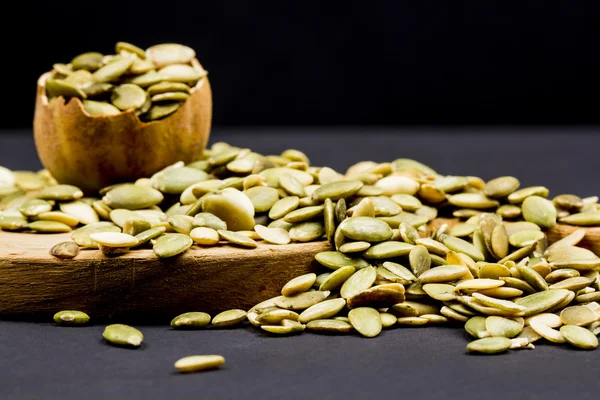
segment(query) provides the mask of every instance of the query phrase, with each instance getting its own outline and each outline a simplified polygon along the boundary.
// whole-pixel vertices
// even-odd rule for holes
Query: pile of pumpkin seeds
[[[187,46],[174,43],[167,43],[151,46],[145,50],[126,42],[118,42],[115,47],[115,54],[105,54],[98,52],[87,52],[74,57],[70,63],[57,63],[53,65],[52,74],[46,81],[45,88],[50,101],[61,96],[68,100],[74,97],[81,99],[85,110],[92,115],[113,115],[132,110],[144,121],[158,120],[174,113],[190,95],[191,90],[208,72],[192,63],[196,56],[195,50]]]
[[[161,258],[177,256],[191,249],[228,244],[251,249],[265,243],[273,245],[328,240],[333,249],[315,255],[321,270],[295,278],[282,288],[281,295],[260,303],[248,310],[228,310],[212,319],[214,327],[235,326],[245,321],[273,335],[289,335],[308,331],[320,333],[357,333],[366,337],[376,337],[384,328],[461,323],[473,340],[467,347],[468,352],[497,353],[512,349],[532,349],[537,340],[567,344],[584,349],[597,348],[596,334],[600,333],[600,257],[578,245],[587,233],[582,227],[556,243],[549,244],[546,232],[558,223],[586,226],[600,225],[597,197],[583,198],[564,193],[549,200],[549,190],[542,187],[521,188],[516,177],[498,177],[487,182],[475,176],[445,176],[412,159],[398,159],[388,163],[359,162],[343,173],[328,167],[311,166],[308,157],[298,150],[286,150],[278,155],[265,155],[218,141],[193,163],[171,165],[150,177],[102,188],[96,197],[85,197],[78,188],[56,182],[45,170],[36,172],[0,170],[0,226],[3,230],[26,232],[71,232],[72,241],[56,244],[50,253],[59,258],[76,257],[79,249],[98,248],[107,256],[116,257],[137,249],[150,248]],[[192,310],[172,321],[172,328],[201,328],[211,324],[211,315]],[[439,216],[460,218],[459,224],[443,225],[432,231],[427,224]]]

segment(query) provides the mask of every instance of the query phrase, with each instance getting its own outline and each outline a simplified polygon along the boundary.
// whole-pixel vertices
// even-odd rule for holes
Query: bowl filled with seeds
[[[86,193],[92,193],[105,186],[150,175],[176,162],[194,162],[203,151],[209,138],[212,116],[212,94],[206,71],[197,59],[195,50],[182,44],[170,43],[157,44],[144,50],[129,43],[117,42],[114,54],[87,52],[76,56],[68,63],[57,63],[38,79],[34,121],[34,138],[38,154],[43,165],[60,183],[76,185]]]

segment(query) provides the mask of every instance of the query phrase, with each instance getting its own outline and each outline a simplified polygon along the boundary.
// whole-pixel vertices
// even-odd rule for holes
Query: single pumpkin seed
[[[410,244],[402,242],[394,241],[386,241],[373,245],[363,253],[363,257],[369,259],[386,259],[408,255],[414,246]]]
[[[346,300],[340,298],[335,299],[326,300],[316,304],[306,309],[300,314],[299,318],[299,322],[303,323],[307,323],[314,320],[322,319],[326,319],[332,317],[338,313],[346,304]]]
[[[571,325],[565,325],[560,328],[560,332],[561,336],[565,339],[565,341],[576,347],[583,349],[595,349],[598,345],[598,339],[596,335],[592,332],[585,328],[579,326]]]
[[[516,336],[523,330],[524,326],[524,322],[523,318],[507,318],[499,316],[488,316],[485,321],[486,330],[490,336],[495,337],[501,337],[512,338]]]
[[[367,268],[370,265],[364,259],[356,257],[351,257],[340,252],[334,251],[326,251],[315,254],[315,258],[317,262],[326,267],[331,269],[336,270],[343,267],[351,266],[357,269]]]
[[[223,356],[217,355],[192,355],[177,360],[174,365],[179,371],[184,373],[201,371],[210,370],[218,368],[224,364],[225,360]]]
[[[589,278],[578,276],[579,277],[568,278],[556,283],[549,286],[549,289],[566,289],[574,291],[580,290],[590,285],[593,281]]]
[[[320,205],[321,206],[311,206],[298,209],[291,212],[285,215],[284,221],[291,223],[296,223],[308,221],[315,218],[322,216],[324,211],[324,206]]]
[[[588,211],[586,212],[582,212],[573,214],[560,218],[559,222],[568,224],[572,225],[583,226],[592,226],[600,224],[600,211]]]
[[[169,233],[158,237],[153,245],[153,252],[160,258],[174,257],[184,252],[193,245],[193,240],[187,235],[179,233]]]
[[[196,227],[190,231],[189,235],[195,243],[203,245],[215,245],[220,241],[220,237],[217,231],[211,228],[205,227]]]
[[[548,285],[544,278],[541,275],[531,268],[526,266],[521,265],[517,265],[517,269],[521,277],[535,289],[541,291],[548,290]]]
[[[459,279],[469,272],[468,267],[461,265],[446,265],[433,268],[423,273],[418,277],[419,281],[423,284],[428,283],[441,283],[450,282]]]
[[[369,242],[362,241],[358,241],[356,242],[349,242],[342,245],[338,250],[343,253],[353,253],[362,252],[368,249],[371,245]]]
[[[586,307],[582,306],[571,306],[567,307],[560,312],[560,318],[564,325],[571,325],[582,326],[591,324],[599,319],[597,314],[593,311]]]
[[[50,250],[50,254],[55,257],[61,259],[71,259],[75,258],[79,254],[80,250],[79,246],[75,242],[71,241],[67,241],[61,242],[53,246]]]
[[[105,194],[102,199],[107,206],[113,209],[126,209],[133,210],[149,208],[162,202],[164,198],[163,194],[159,191],[153,188],[130,184],[126,184],[115,187]]]
[[[347,299],[362,291],[367,289],[371,287],[375,281],[377,277],[376,269],[372,266],[368,266],[357,271],[345,281],[341,287],[340,292],[342,298]]]
[[[284,296],[292,296],[306,291],[312,287],[316,280],[317,276],[313,273],[308,273],[294,278],[286,283],[281,290],[281,294]]]
[[[525,317],[547,311],[564,300],[569,295],[570,291],[563,289],[557,289],[555,290],[547,290],[531,294],[527,296],[515,300],[516,304],[524,306],[526,309],[523,315]]]
[[[364,184],[360,181],[346,180],[348,181],[341,181],[333,182],[322,185],[313,193],[311,197],[315,200],[319,201],[323,201],[327,198],[329,198],[333,201],[336,201],[342,198],[347,198],[352,196],[361,189]]]
[[[166,228],[162,226],[158,227],[155,227],[147,230],[140,233],[135,236],[139,243],[131,247],[139,247],[159,237],[166,232]]]
[[[511,348],[512,343],[510,339],[503,337],[485,337],[487,338],[478,339],[467,344],[467,351],[471,352],[487,354],[493,354],[502,353],[506,351]]]
[[[536,196],[544,198],[548,198],[549,191],[546,187],[540,186],[531,186],[533,187],[528,187],[517,190],[510,194],[507,198],[510,204],[519,204],[523,203],[525,199],[531,196]]]
[[[339,320],[331,319],[322,319],[320,320],[315,320],[311,321],[306,324],[306,329],[318,333],[329,333],[333,334],[338,333],[348,333],[354,330],[353,326],[348,322]]]
[[[188,312],[179,315],[173,318],[170,323],[170,326],[175,329],[195,329],[203,327],[209,324],[211,320],[211,316],[207,313],[203,312]]]
[[[89,205],[79,200],[68,202],[61,202],[59,205],[59,210],[71,216],[76,219],[81,223],[85,225],[94,223],[99,222],[99,217],[95,210]]]
[[[135,328],[127,325],[121,324],[113,324],[105,327],[103,333],[103,337],[109,342],[116,345],[138,347],[140,346],[144,338],[142,332]]]
[[[391,238],[392,234],[392,230],[389,225],[382,221],[371,217],[353,217],[345,220],[340,224],[340,228],[343,234],[348,238],[358,241],[364,241],[372,243],[381,242],[385,241]]]
[[[538,334],[542,337],[554,343],[564,343],[565,339],[559,331],[552,328],[544,324],[541,320],[532,319],[529,326]]]
[[[377,336],[381,332],[382,328],[381,318],[378,311],[369,307],[360,307],[351,310],[348,314],[348,317],[351,325],[362,335],[369,338]]]
[[[518,189],[520,185],[520,181],[516,178],[511,176],[503,176],[491,180],[486,183],[484,188],[484,192],[487,196],[492,198],[501,199],[505,198],[512,193]]]
[[[486,322],[487,318],[480,316],[475,316],[468,319],[465,324],[465,329],[468,334],[476,339],[486,338],[490,336],[490,334],[486,329]]]
[[[422,289],[432,298],[436,300],[443,301],[450,301],[456,299],[455,291],[455,287],[453,285],[445,284],[430,283],[422,285]]]
[[[38,215],[42,213],[46,213],[52,211],[52,204],[45,200],[41,199],[29,199],[19,207],[19,211],[26,217],[33,217]]]
[[[499,206],[499,201],[489,198],[482,193],[460,193],[453,195],[449,196],[448,200],[450,204],[458,207],[476,209],[487,209]]]
[[[28,223],[24,228],[29,229],[39,233],[60,233],[73,231],[71,227],[63,223],[55,221],[35,221]]]
[[[118,248],[125,247],[125,248],[133,246],[137,244],[138,240],[133,236],[125,233],[115,232],[96,232],[89,235],[90,239],[99,245],[107,247],[114,247]]]
[[[324,235],[325,231],[324,224],[319,221],[310,221],[298,223],[292,226],[289,231],[289,234],[291,241],[306,242],[314,241],[320,239]]]
[[[247,312],[243,310],[239,309],[233,309],[224,311],[216,315],[212,320],[212,325],[216,327],[229,327],[237,325],[247,319]]]
[[[331,291],[337,289],[342,286],[343,283],[355,273],[356,268],[352,266],[346,266],[335,270],[335,271],[324,276],[318,287],[319,291]]]
[[[84,312],[76,310],[63,310],[65,311],[60,311],[53,315],[53,319],[57,324],[64,325],[83,325],[89,322],[90,318],[89,315]]]
[[[531,222],[543,228],[550,228],[556,225],[557,212],[553,203],[545,198],[534,195],[528,197],[523,201],[522,208],[523,217],[526,221]]]
[[[274,301],[275,306],[285,309],[292,310],[302,310],[310,307],[326,299],[330,295],[331,291],[308,291],[310,292],[305,292],[292,296],[282,296],[278,298]]]

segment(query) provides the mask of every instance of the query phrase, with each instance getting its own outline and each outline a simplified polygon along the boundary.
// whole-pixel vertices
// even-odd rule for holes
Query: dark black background
[[[29,128],[32,122],[36,79],[55,62],[66,62],[83,51],[113,52],[115,41],[129,41],[142,47],[163,42],[178,42],[194,47],[214,86],[214,126],[241,125],[318,125],[503,124],[580,124],[600,122],[598,109],[599,69],[599,8],[596,1],[319,1],[260,1],[232,0],[192,1],[18,1],[3,9],[0,22],[3,37],[1,70],[3,115],[0,119],[1,128]]]

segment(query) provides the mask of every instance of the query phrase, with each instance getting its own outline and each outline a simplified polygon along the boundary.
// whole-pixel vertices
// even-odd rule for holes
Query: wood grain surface
[[[33,234],[0,232],[0,318],[46,320],[59,310],[76,309],[87,312],[97,320],[111,318],[167,320],[180,313],[191,311],[205,311],[214,314],[225,309],[236,308],[248,309],[262,300],[278,295],[282,286],[293,277],[316,270],[315,254],[331,248],[328,242],[297,243],[282,246],[261,244],[255,250],[225,245],[205,248],[195,245],[185,253],[175,258],[160,259],[149,249],[139,249],[122,256],[110,258],[95,250],[82,250],[77,258],[70,260],[61,260],[49,255],[49,250],[54,244],[70,239],[70,234]],[[600,255],[600,227],[586,228],[587,234],[580,245]],[[558,225],[546,232],[551,243],[580,228],[572,226]],[[444,223],[452,225],[459,221],[454,219],[436,219],[429,224],[430,232]]]

